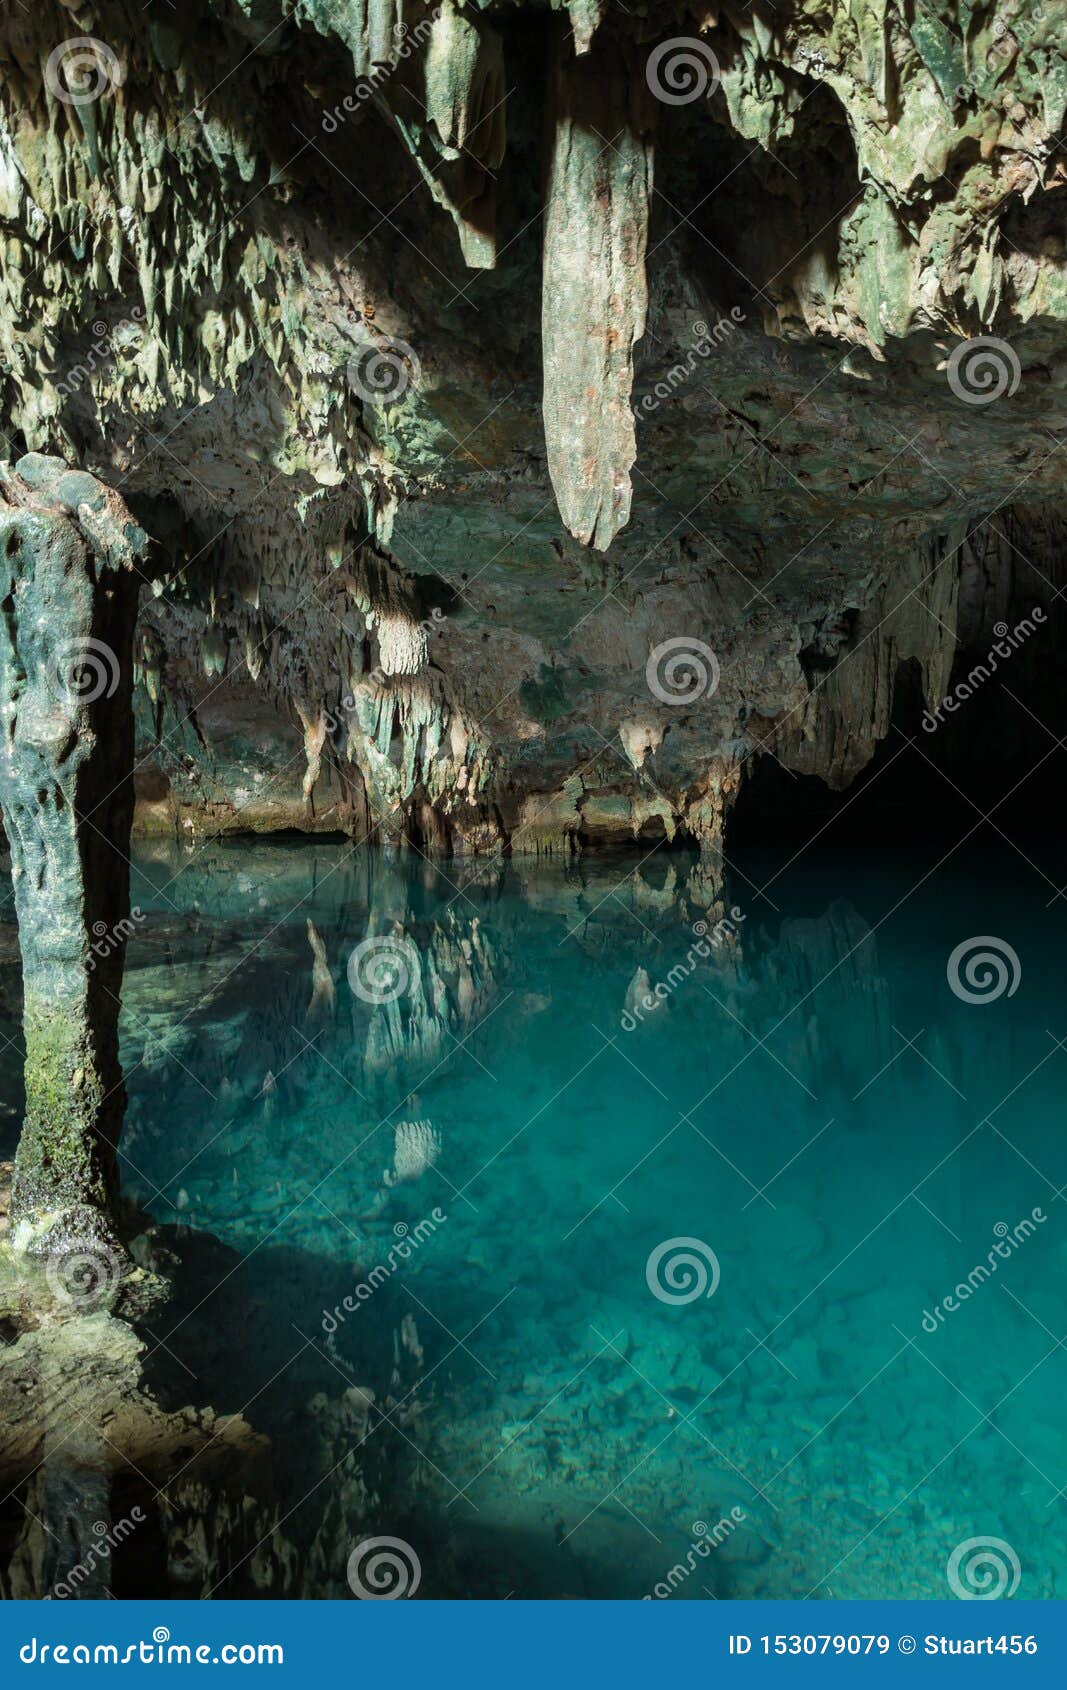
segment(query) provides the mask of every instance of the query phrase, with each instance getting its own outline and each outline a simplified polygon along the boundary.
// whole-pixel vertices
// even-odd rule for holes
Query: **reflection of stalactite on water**
[[[320,1022],[334,1019],[336,1007],[336,993],[329,966],[325,942],[309,917],[307,921],[307,934],[313,957],[312,968],[312,993],[304,1020],[312,1027]]]
[[[420,966],[418,977],[410,982],[410,989],[396,998],[374,1008],[364,1045],[364,1064],[367,1074],[380,1077],[439,1065],[488,1012],[495,988],[495,954],[476,916],[469,923],[449,909],[445,921],[435,925],[428,940],[419,946]]]

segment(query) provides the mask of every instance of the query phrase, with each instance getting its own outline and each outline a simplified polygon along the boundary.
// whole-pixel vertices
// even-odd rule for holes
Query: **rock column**
[[[30,454],[12,467],[0,464],[0,808],[10,848],[23,970],[26,1112],[15,1164],[12,1215],[15,1246],[36,1255],[112,1241],[111,1210],[117,1186],[117,1143],[126,1099],[118,1053],[119,998],[130,917],[128,848],[133,806],[132,646],[141,560],[148,542],[118,495],[57,459]]]

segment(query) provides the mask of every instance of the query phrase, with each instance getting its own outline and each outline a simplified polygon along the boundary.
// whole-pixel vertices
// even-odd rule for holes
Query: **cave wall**
[[[0,375],[8,450],[55,451],[121,492],[168,560],[142,605],[135,656],[137,830],[144,834],[295,828],[407,840],[427,851],[566,851],[662,835],[718,844],[723,817],[752,759],[768,754],[837,786],[854,778],[888,728],[899,664],[914,660],[932,697],[947,685],[968,536],[1056,498],[1063,440],[1067,57],[1050,7],[946,0],[660,7],[648,18],[606,3],[545,6],[199,0],[164,18],[127,3],[53,4],[7,14],[0,35]]]

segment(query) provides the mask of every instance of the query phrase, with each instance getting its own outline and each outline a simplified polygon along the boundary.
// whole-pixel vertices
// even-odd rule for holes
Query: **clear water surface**
[[[131,1099],[123,1179],[198,1265],[148,1341],[166,1390],[246,1417],[271,1434],[289,1486],[287,1531],[313,1533],[335,1479],[313,1431],[325,1400],[348,1394],[350,1446],[377,1453],[373,1523],[416,1548],[429,1596],[935,1597],[987,1575],[1022,1596],[1066,1596],[1064,1131],[1063,879],[988,848],[914,855],[750,853],[732,874],[725,906],[694,858],[660,852],[644,861],[431,865],[331,843],[241,843],[141,853],[123,1029]],[[969,976],[963,943],[994,938],[1003,961]]]

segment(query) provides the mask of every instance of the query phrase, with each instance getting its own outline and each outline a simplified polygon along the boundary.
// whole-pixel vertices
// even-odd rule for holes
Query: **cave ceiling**
[[[141,832],[242,828],[410,830],[442,849],[553,848],[657,828],[713,842],[742,772],[761,754],[844,786],[886,733],[900,664],[917,663],[929,697],[944,689],[989,547],[1014,570],[1022,601],[1047,593],[1067,438],[1067,38],[1054,0],[779,0],[778,5],[408,4],[392,0],[190,0],[177,8],[108,2],[7,8],[0,40],[0,354],[5,455],[53,454],[117,490],[156,544],[137,631],[138,821]]]

